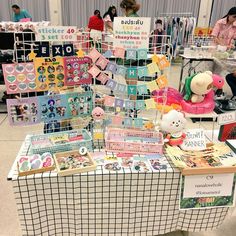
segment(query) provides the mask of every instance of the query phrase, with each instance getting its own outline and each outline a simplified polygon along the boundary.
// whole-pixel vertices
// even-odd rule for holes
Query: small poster
[[[79,57],[66,57],[65,59],[64,57],[65,73],[65,84],[66,86],[70,86],[86,84],[91,84],[92,82],[92,77],[88,72],[89,68],[90,69],[92,61],[89,57],[77,58]]]
[[[71,118],[78,117],[82,117],[86,116],[91,115],[93,109],[92,96],[92,92],[85,92],[83,93],[72,93],[66,94],[67,104],[68,117]]]
[[[9,94],[21,93],[34,92],[36,89],[36,85],[35,80],[36,76],[35,73],[34,64],[32,63],[21,63],[19,64],[4,64],[2,65],[5,83],[8,95]]]
[[[46,91],[50,90],[53,91],[64,88],[64,67],[63,58],[59,57],[55,57],[57,58],[35,58],[35,63],[36,79],[36,83],[38,91]]]
[[[76,30],[77,32],[77,27],[73,26],[39,26],[35,28],[36,41],[54,41],[52,42],[59,41],[76,41],[77,39],[77,35]]]
[[[234,207],[234,196],[236,175],[231,173],[229,174],[214,174],[202,175],[182,176],[182,179],[180,187],[180,210],[184,210],[205,208],[226,207]]]
[[[67,119],[67,109],[66,96],[64,93],[63,95],[43,96],[38,97],[39,101],[40,119],[45,122],[48,122],[54,120],[58,120]]]
[[[139,17],[138,18],[134,17],[115,17],[114,20],[113,30],[114,34],[114,42],[113,46],[116,47],[114,48],[119,47],[127,49],[148,49],[149,47],[149,40],[150,28],[151,18]]]
[[[35,124],[40,122],[40,119],[39,115],[37,98],[35,97],[31,97],[33,98],[10,99],[7,100],[7,104],[8,116],[10,125],[30,125]]]

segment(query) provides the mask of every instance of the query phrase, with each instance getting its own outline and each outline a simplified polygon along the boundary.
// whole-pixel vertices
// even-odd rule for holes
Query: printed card
[[[33,92],[36,90],[36,86],[35,79],[36,78],[34,64],[32,63],[21,63],[19,64],[4,64],[2,65],[3,69],[4,78],[7,91],[8,94],[22,93]]]
[[[89,57],[77,58],[79,57],[66,57],[65,59],[64,57],[65,73],[65,84],[66,86],[70,86],[86,84],[91,84],[92,82],[92,77],[88,72],[89,68],[90,69],[92,61]]]
[[[37,98],[35,97],[31,97],[33,98],[12,99],[8,99],[7,102],[7,106],[9,121],[10,125],[30,125],[35,124],[40,122],[40,121]]]

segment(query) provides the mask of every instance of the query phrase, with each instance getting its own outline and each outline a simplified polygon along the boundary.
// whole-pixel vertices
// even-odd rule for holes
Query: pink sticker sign
[[[36,78],[34,64],[32,63],[22,63],[18,64],[2,64],[5,83],[7,89],[7,93],[9,94],[22,93],[32,92],[36,91],[36,87],[35,78]]]
[[[65,59],[64,57],[65,73],[65,84],[66,86],[70,86],[86,84],[91,84],[92,82],[92,77],[90,73],[88,72],[91,66],[92,60],[88,57],[79,58],[77,57],[66,57]]]

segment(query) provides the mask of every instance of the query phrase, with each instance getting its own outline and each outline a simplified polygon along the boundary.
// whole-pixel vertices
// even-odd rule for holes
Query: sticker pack
[[[39,112],[38,107],[38,101],[36,97],[31,97],[33,98],[12,99],[8,99],[7,101],[8,113],[9,121],[10,125],[30,125],[35,124],[40,122]]]
[[[91,84],[92,82],[92,77],[88,72],[89,68],[90,69],[92,61],[89,57],[80,58],[76,57],[66,57],[65,59],[64,57],[65,73],[65,84],[66,86],[70,86],[86,84]]]
[[[38,91],[59,90],[63,88],[64,86],[64,76],[65,78],[64,71],[64,67],[63,58],[57,57],[55,58],[36,58],[34,62],[35,64],[36,78],[36,82],[38,90]]]
[[[3,69],[4,78],[7,91],[8,94],[22,93],[27,92],[34,92],[36,89],[36,85],[35,80],[36,76],[35,74],[34,63],[22,63],[18,64],[4,64],[2,65]]]
[[[8,114],[10,125],[30,125],[38,123],[42,121],[45,122],[51,122],[57,120],[57,121],[65,119],[80,117],[90,116],[92,112],[93,107],[92,100],[92,92],[86,92],[82,93],[77,93],[59,94],[51,96],[41,96],[29,98],[13,99],[7,99]],[[76,105],[76,107],[73,106]],[[73,110],[76,109],[76,111]]]

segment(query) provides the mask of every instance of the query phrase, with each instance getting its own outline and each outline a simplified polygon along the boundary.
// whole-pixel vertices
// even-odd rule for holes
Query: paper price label
[[[221,125],[228,124],[236,122],[236,112],[226,112],[228,113],[220,114],[218,117],[218,124]]]

